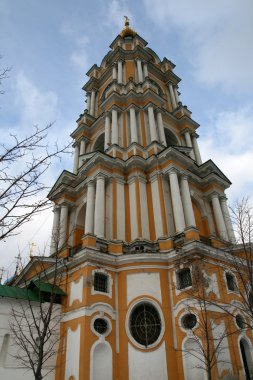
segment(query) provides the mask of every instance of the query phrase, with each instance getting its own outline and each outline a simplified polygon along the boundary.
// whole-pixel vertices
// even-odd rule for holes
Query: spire
[[[124,16],[125,20],[125,26],[122,30],[120,34],[120,35],[122,38],[129,37],[135,37],[136,33],[137,34],[133,29],[129,27],[130,21],[128,17],[126,16]]]

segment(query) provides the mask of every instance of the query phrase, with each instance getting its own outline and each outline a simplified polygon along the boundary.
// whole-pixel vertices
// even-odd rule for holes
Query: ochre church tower
[[[205,263],[205,277],[211,281],[212,286],[209,290],[218,301],[239,299],[228,279],[236,274],[226,272],[226,259],[222,253],[223,245],[235,241],[224,191],[232,184],[211,160],[202,163],[198,142],[197,130],[199,126],[191,117],[191,112],[179,99],[179,78],[173,71],[175,65],[165,58],[161,61],[144,39],[131,29],[127,19],[125,27],[110,45],[110,50],[99,66],[93,65],[88,72],[89,80],[83,87],[87,97],[86,109],[78,118],[76,128],[71,135],[74,140],[74,163],[73,172],[63,171],[50,192],[49,197],[55,204],[51,252],[53,258],[57,250],[65,260],[66,269],[63,280],[66,295],[61,323],[61,339],[57,359],[56,380],[81,380],[194,379],[205,379],[204,371],[189,365],[198,359],[183,354],[184,350],[194,349],[196,343],[192,338],[193,328],[198,329],[198,310],[189,312],[189,292],[193,284],[192,278],[195,262]],[[243,367],[237,335],[224,339],[223,362],[214,366],[213,371],[216,379],[225,374],[232,373]],[[221,332],[225,322],[221,319],[217,325]]]

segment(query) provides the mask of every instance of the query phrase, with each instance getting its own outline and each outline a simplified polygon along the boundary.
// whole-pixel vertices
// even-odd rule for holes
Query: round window
[[[146,347],[155,343],[158,339],[161,333],[161,319],[159,314],[156,308],[151,304],[147,302],[136,305],[138,306],[134,307],[130,315],[129,326],[130,331],[132,335],[136,342]]]
[[[238,315],[240,314],[236,315],[236,322],[237,326],[241,329],[244,329],[245,327],[245,322],[244,318],[240,315]]]
[[[182,325],[185,329],[192,329],[196,326],[197,322],[197,319],[195,315],[191,313],[187,314],[183,316],[181,321]]]
[[[94,330],[100,334],[102,335],[106,333],[108,329],[108,324],[106,320],[101,318],[97,318],[94,322]]]

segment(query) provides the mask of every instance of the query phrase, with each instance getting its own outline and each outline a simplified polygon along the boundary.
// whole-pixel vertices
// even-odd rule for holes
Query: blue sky
[[[203,159],[212,159],[234,184],[227,192],[230,203],[245,195],[251,196],[253,189],[253,68],[253,0],[144,0],[134,1],[112,0],[74,1],[60,0],[48,1],[24,0],[0,0],[0,53],[3,57],[0,62],[0,67],[12,66],[10,77],[3,84],[5,94],[0,97],[0,126],[2,139],[7,142],[10,131],[19,135],[28,134],[34,125],[43,126],[55,120],[50,136],[52,142],[56,140],[63,143],[69,140],[69,135],[75,127],[75,120],[85,107],[85,95],[81,89],[87,78],[85,74],[94,63],[100,64],[102,59],[109,49],[109,45],[123,27],[123,15],[130,17],[132,27],[145,39],[161,59],[165,56],[176,64],[175,73],[183,79],[180,84],[181,100],[192,112],[192,116],[200,125],[198,132],[200,136],[199,143]],[[24,257],[28,255],[29,247],[28,243],[34,242],[37,246],[34,252],[48,244],[52,219],[52,212],[47,212],[25,227],[23,233],[1,244],[0,264],[12,270],[14,257],[20,249]],[[72,158],[64,160],[48,172],[45,179],[49,185],[53,184],[63,167],[72,170]]]

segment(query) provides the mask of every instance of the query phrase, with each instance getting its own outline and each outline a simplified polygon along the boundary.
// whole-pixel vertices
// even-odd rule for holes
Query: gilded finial
[[[124,16],[125,20],[125,27],[128,27],[129,25],[130,18],[129,20],[128,16]]]
[[[135,37],[136,33],[137,34],[134,30],[129,27],[130,22],[130,18],[129,20],[128,16],[124,16],[125,20],[125,26],[121,32],[120,35],[122,38],[129,37]]]

